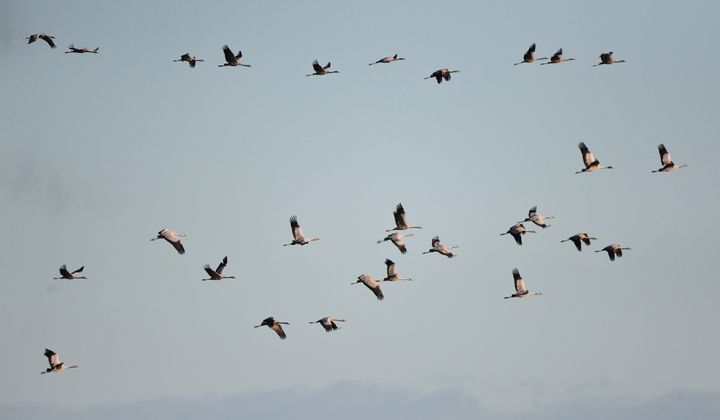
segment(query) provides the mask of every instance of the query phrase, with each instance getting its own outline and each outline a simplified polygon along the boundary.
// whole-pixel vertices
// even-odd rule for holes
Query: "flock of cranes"
[[[546,57],[535,58],[536,44],[532,43],[523,56],[523,60],[513,64],[515,65],[550,60],[540,65],[553,64],[560,64],[564,62],[577,60],[573,58],[564,58],[562,48],[558,49],[550,58]],[[227,44],[222,47],[225,63],[217,67],[236,67],[240,66],[247,67],[252,67],[252,65],[241,63],[242,53],[239,49],[236,55]],[[447,82],[451,80],[451,73],[460,73],[460,70],[450,70],[446,67],[435,71],[423,79],[435,79],[439,85],[443,80]],[[331,66],[330,61],[324,66],[319,64],[318,60],[314,60],[312,64],[314,72],[305,76],[321,76],[340,72],[336,70],[330,70]],[[54,41],[55,37],[42,33],[37,33],[26,37],[28,44],[36,42],[38,39],[43,40],[52,48],[56,48]],[[192,55],[188,52],[181,55],[179,59],[172,60],[175,62],[187,62],[190,68],[195,68],[197,63],[206,61]],[[612,52],[604,52],[599,57],[601,62],[592,66],[607,65],[626,62],[626,60],[615,60]],[[387,56],[368,64],[370,66],[378,64],[386,64],[407,59],[396,54],[392,56]],[[99,47],[92,50],[87,48],[76,48],[70,43],[68,53],[98,53]]]
[[[408,252],[405,238],[413,237],[415,233],[403,232],[413,229],[424,229],[420,226],[410,225],[404,207],[400,202],[393,212],[395,226],[385,231],[387,235],[376,243],[391,242],[403,255]],[[369,274],[363,273],[351,285],[362,284],[368,288],[378,300],[384,300],[384,295],[379,284],[383,282],[412,281],[399,275],[395,261],[385,258],[386,278],[378,279]],[[529,209],[527,217],[510,226],[508,230],[500,235],[510,235],[520,247],[523,243],[523,235],[539,232],[527,229],[523,223],[531,223],[543,229],[551,227],[545,222],[555,217],[538,213],[537,205]],[[528,64],[546,60],[540,65],[555,64],[577,60],[572,57],[565,58],[561,47],[550,57],[536,57],[536,44],[532,43],[521,60],[513,65]],[[602,165],[583,141],[578,144],[584,168],[574,173],[593,172],[614,167]],[[305,246],[321,238],[305,236],[296,215],[289,218],[292,240],[282,246],[300,245]],[[151,241],[162,239],[169,243],[181,255],[185,254],[185,248],[181,241],[186,235],[162,228]],[[208,264],[202,266],[208,276],[201,281],[218,281],[237,278],[225,275],[229,257],[224,256],[215,270]],[[518,269],[514,268],[512,272],[515,292],[504,299],[538,296],[543,293],[529,291]],[[217,67],[253,67],[242,62],[243,54],[239,49],[236,54],[227,44],[222,47],[225,62]],[[665,145],[658,145],[661,167],[651,172],[670,172],[688,165],[674,163]],[[451,259],[457,256],[452,250],[460,247],[456,245],[449,246],[443,243],[437,235],[431,239],[431,248],[421,254],[437,253]],[[44,354],[48,358],[49,366],[43,373],[60,372],[77,366],[66,366],[54,351],[46,349]],[[580,232],[561,241],[573,243],[578,251],[582,251],[583,244],[588,248],[596,238],[585,232]],[[266,326],[272,330],[282,339],[288,338],[282,326],[291,324],[277,320],[273,317],[266,317],[256,328]],[[308,324],[320,324],[327,333],[341,328],[336,324],[346,321],[332,316],[327,316]],[[70,272],[64,264],[59,268],[60,276],[53,278],[66,280],[87,279],[82,274],[85,266]],[[631,250],[616,242],[594,252],[607,252],[611,261],[623,256],[623,250]],[[438,84],[450,81],[452,74],[461,71],[441,68],[424,79],[436,79]],[[324,67],[316,60],[312,62],[313,72],[305,76],[321,76],[340,72],[332,69],[329,61]],[[205,60],[186,52],[173,62],[186,62],[192,69]],[[26,38],[30,44],[42,39],[52,48],[56,48],[54,37],[43,33],[37,33]],[[626,62],[613,59],[613,51],[600,54],[601,62],[593,66],[607,65]],[[397,54],[380,59],[367,65],[386,64],[407,59]],[[71,43],[66,53],[86,53],[97,54],[100,49],[77,48]]]

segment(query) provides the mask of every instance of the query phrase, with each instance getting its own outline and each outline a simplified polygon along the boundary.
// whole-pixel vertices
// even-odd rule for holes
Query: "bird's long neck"
[[[224,276],[221,278],[226,279],[236,279],[236,277],[234,276]]]

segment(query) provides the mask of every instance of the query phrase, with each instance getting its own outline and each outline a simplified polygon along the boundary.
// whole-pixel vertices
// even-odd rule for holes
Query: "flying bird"
[[[536,61],[543,60],[547,60],[548,58],[547,57],[537,58],[535,56],[536,45],[534,42],[528,49],[526,53],[523,55],[523,59],[521,62],[515,63],[514,64],[514,65],[518,65],[524,63],[532,63]]]
[[[391,241],[400,251],[403,255],[407,252],[406,245],[402,238],[414,236],[413,233],[402,234],[398,232],[393,233],[388,235],[383,239],[377,241],[378,244],[382,243],[386,241]]]
[[[541,65],[554,64],[559,64],[566,61],[572,61],[576,59],[574,58],[564,58],[562,48],[561,48],[549,59],[551,60],[545,63],[541,63]]]
[[[61,277],[56,277],[53,279],[70,279],[68,280],[77,279],[87,279],[87,277],[81,276],[77,276],[76,274],[82,273],[84,269],[84,266],[83,266],[76,270],[72,272],[69,272],[65,264],[64,264],[60,266],[59,271],[61,275]]]
[[[202,279],[202,281],[213,280],[231,279],[235,279],[235,276],[224,276],[223,274],[226,267],[228,263],[228,259],[226,255],[222,260],[215,271],[211,269],[210,265],[205,264],[204,269],[210,277],[206,279]]]
[[[623,257],[623,250],[631,250],[631,248],[623,247],[619,244],[615,243],[616,244],[609,245],[604,248],[600,250],[596,250],[595,252],[607,252],[610,260],[615,262],[615,257]]]
[[[384,296],[379,284],[371,275],[363,274],[359,276],[357,281],[350,284],[353,285],[359,283],[364,284],[367,288],[371,290],[378,300],[383,300]]]
[[[422,229],[422,226],[408,226],[407,220],[406,213],[401,202],[396,207],[396,209],[393,214],[395,220],[396,226],[395,228],[387,229],[386,232],[402,230],[413,229]]]
[[[287,322],[276,321],[273,317],[268,317],[262,321],[260,325],[253,326],[256,328],[264,326],[268,326],[271,329],[276,332],[278,336],[282,339],[286,339],[286,335],[281,324],[288,325],[290,324]]]
[[[188,63],[190,68],[195,68],[197,62],[204,62],[204,60],[195,57],[189,53],[184,53],[186,54],[181,55],[180,59],[173,60],[173,62],[186,62]]]
[[[52,48],[56,48],[56,46],[52,40],[56,38],[54,36],[50,36],[44,33],[37,33],[24,38],[28,40],[28,44],[29,44],[33,43],[39,39],[43,40],[48,43],[48,45]]]
[[[459,246],[453,246],[449,247],[440,241],[439,236],[435,236],[432,240],[431,245],[432,243],[432,248],[427,251],[423,252],[423,254],[427,254],[431,253],[436,252],[449,258],[453,258],[455,255],[449,250],[452,249],[459,248]]]
[[[682,164],[677,164],[673,162],[671,156],[664,145],[665,144],[659,144],[658,147],[661,162],[662,166],[660,169],[654,170],[653,169],[652,173],[663,172],[671,172],[678,168],[687,167],[687,164],[681,163]]]
[[[453,70],[451,71],[446,68],[442,68],[444,69],[437,70],[434,72],[429,76],[424,78],[425,80],[429,79],[434,78],[436,79],[438,84],[442,83],[442,81],[444,78],[446,82],[451,80],[451,73],[457,73],[461,71],[459,70]]]
[[[597,240],[597,237],[590,237],[587,233],[583,232],[574,235],[568,238],[560,241],[563,242],[569,241],[573,242],[578,251],[582,251],[582,242],[587,246],[591,246],[591,240]]]
[[[67,53],[98,53],[99,47],[98,47],[93,50],[92,50],[88,48],[77,48],[72,44],[70,44],[68,48],[69,48],[69,51],[64,52]]]
[[[544,228],[551,226],[547,224],[545,222],[546,219],[553,219],[555,216],[544,216],[537,213],[537,206],[533,206],[528,213],[528,217],[522,221],[517,222],[519,223],[526,222],[532,222],[538,226]]]
[[[317,60],[314,60],[312,65],[315,72],[310,74],[305,75],[307,76],[311,76],[315,75],[317,76],[326,75],[332,73],[339,73],[339,71],[332,70],[328,70],[331,66],[331,62],[328,62],[326,66],[322,67],[318,62]]]
[[[606,53],[602,53],[599,57],[601,60],[601,62],[592,66],[608,65],[618,63],[623,63],[627,61],[625,60],[614,60],[613,56],[613,52],[608,52]]]
[[[499,235],[503,235],[510,234],[515,240],[518,245],[522,245],[522,236],[526,233],[537,233],[531,230],[527,230],[522,223],[518,223],[510,227],[508,231]]]
[[[151,241],[154,241],[158,239],[164,239],[174,247],[180,255],[185,254],[185,250],[180,240],[180,237],[185,237],[185,234],[177,233],[171,230],[167,229],[161,229],[155,238],[151,238]]]
[[[231,66],[235,67],[236,66],[253,67],[250,65],[241,63],[240,60],[242,57],[242,53],[239,49],[237,55],[234,55],[231,49],[226,45],[223,46],[223,51],[226,63],[218,66],[218,67]]]
[[[386,259],[385,261],[387,272],[387,277],[381,281],[412,281],[412,278],[402,278],[397,274],[396,269],[396,265],[391,259]]]
[[[336,323],[337,322],[346,322],[342,319],[337,319],[331,316],[327,316],[317,321],[309,322],[309,324],[313,324],[318,323],[324,328],[326,332],[329,332],[340,329]]]
[[[290,220],[291,229],[293,237],[293,241],[282,246],[295,245],[305,245],[311,242],[320,240],[320,238],[315,238],[309,239],[305,237],[296,217],[298,216],[292,215],[289,220]]]
[[[509,296],[504,297],[504,299],[515,298],[525,298],[531,296],[537,295],[541,295],[541,292],[529,292],[526,287],[523,279],[520,274],[518,269],[516,268],[512,271],[516,293]]]
[[[368,64],[372,65],[384,63],[391,63],[396,61],[405,60],[405,58],[399,57],[398,58],[398,54],[393,55],[395,56],[391,56],[385,57],[380,59],[375,62]]]
[[[593,172],[602,169],[613,169],[613,166],[601,166],[599,161],[594,158],[593,154],[587,147],[584,142],[581,142],[577,145],[581,152],[582,157],[585,168],[581,170],[576,172],[576,174],[587,172]]]
[[[46,348],[44,354],[48,358],[49,366],[51,366],[41,373],[42,374],[54,372],[60,372],[66,369],[75,368],[79,367],[76,365],[66,366],[64,362],[60,362],[59,357],[55,352],[51,350]]]

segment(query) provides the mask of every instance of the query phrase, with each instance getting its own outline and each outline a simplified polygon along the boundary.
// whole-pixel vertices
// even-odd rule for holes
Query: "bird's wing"
[[[397,205],[396,209],[393,213],[396,225],[399,229],[407,229],[406,215],[405,211],[401,203]]]
[[[405,254],[407,251],[405,242],[400,238],[397,236],[393,236],[391,239],[392,243],[400,250],[402,254]]]
[[[437,246],[440,242],[439,236],[437,236],[433,238],[431,243],[433,248],[436,248]]]
[[[331,62],[329,62],[322,68],[326,70],[330,68],[331,66]]]
[[[441,83],[443,78],[442,73],[438,72],[435,72],[434,75],[437,81],[437,83]]]
[[[536,44],[534,42],[528,49],[526,54],[530,54],[535,52],[536,48]]]
[[[584,164],[586,167],[590,167],[595,160],[595,159],[592,153],[583,142],[578,143],[578,148],[580,149],[583,159]]]
[[[181,55],[181,60],[188,61],[192,60],[191,59],[191,55],[188,53],[184,53],[186,54]]]
[[[444,71],[443,76],[446,81],[449,81],[451,78],[451,73],[449,72],[445,72]]]
[[[322,68],[324,67],[320,66],[317,60],[314,60],[312,66],[316,73],[322,73],[324,69]]]
[[[71,277],[71,273],[67,270],[66,265],[63,264],[59,269],[61,276],[66,277]]]
[[[517,294],[523,294],[521,293],[527,292],[524,281],[520,274],[518,269],[514,269],[512,273],[513,273],[515,288]]]
[[[537,206],[533,206],[533,207],[529,209],[528,216],[528,218],[532,218],[533,215],[537,213]]]
[[[623,256],[622,249],[618,247],[614,249],[615,254],[619,257],[621,257]]]
[[[52,48],[56,48],[56,46],[53,41],[49,36],[45,35],[40,37],[47,42],[50,47]]]
[[[509,233],[512,235],[518,245],[522,245],[522,235],[519,231],[515,229],[511,229]]]
[[[296,240],[298,240],[303,237],[303,233],[297,220],[297,216],[292,216],[290,219],[291,230],[294,238]]]
[[[665,144],[661,144],[657,146],[659,147],[658,148],[661,160],[661,163],[663,166],[668,164],[672,162],[671,156],[664,145]]]
[[[177,242],[170,242],[177,251],[181,255],[185,253],[185,250],[183,246],[179,240],[175,241]]]
[[[210,266],[206,264],[203,268],[209,276],[210,278],[214,278],[219,277],[217,272],[213,271],[211,267]]]
[[[78,273],[82,273],[84,269],[84,266],[80,267],[80,268],[76,270],[71,273],[73,275]]]
[[[35,42],[38,38],[37,34],[32,34],[32,35],[28,37],[28,44]]]
[[[588,235],[584,235],[586,236],[582,237],[582,241],[588,246],[591,245],[591,241]],[[579,240],[578,243],[579,245]]]
[[[226,45],[223,48],[223,52],[227,63],[230,63],[235,61],[235,57],[231,49]]]
[[[52,350],[46,349],[44,354],[48,359],[49,364],[51,368],[54,367],[60,363],[58,355],[54,352]]]
[[[283,329],[281,324],[277,324],[277,323],[273,325],[272,328],[277,334],[281,339],[286,339],[286,335]]]
[[[383,292],[380,288],[379,284],[372,279],[369,275],[367,281],[362,282],[374,293],[374,294],[378,300],[383,300],[384,298]]]
[[[560,56],[564,53],[563,52],[561,47],[554,55],[554,57],[559,56]]]
[[[235,56],[236,59],[238,59],[242,58],[242,54],[241,50],[238,50],[238,52]]]
[[[387,275],[388,277],[392,277],[396,275],[396,264],[392,261],[389,259],[385,259],[385,263],[387,267]]]
[[[579,236],[575,235],[576,236],[572,236],[570,239],[574,244],[579,252],[580,250],[581,252],[581,239]],[[587,244],[585,245],[590,245],[589,240],[587,239],[582,240]]]
[[[228,261],[227,256],[225,256],[218,266],[216,270],[215,269],[216,273],[222,276],[223,273]]]

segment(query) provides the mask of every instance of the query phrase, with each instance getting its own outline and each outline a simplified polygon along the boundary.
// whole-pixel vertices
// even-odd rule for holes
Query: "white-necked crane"
[[[171,230],[167,229],[163,229],[159,231],[156,237],[149,239],[153,241],[160,239],[164,239],[174,247],[180,255],[185,254],[185,250],[180,240],[181,237],[185,237],[185,234],[177,233]]]
[[[515,240],[518,245],[522,245],[522,236],[526,233],[537,233],[531,230],[527,230],[522,223],[517,223],[509,228],[507,232],[499,234],[502,235],[510,234]]]
[[[378,300],[383,300],[384,296],[379,284],[371,275],[363,274],[359,276],[357,281],[350,284],[353,285],[359,283],[364,284],[367,288],[371,290]]]
[[[597,250],[594,252],[607,252],[610,260],[615,262],[615,257],[623,257],[623,250],[632,250],[628,247],[623,247],[619,244],[615,243],[607,246],[601,250]]]
[[[202,279],[202,281],[214,280],[231,279],[235,279],[235,276],[224,276],[224,271],[228,263],[228,259],[226,255],[219,264],[216,270],[213,270],[210,265],[206,265],[203,267],[209,276],[210,277],[206,279]]]
[[[326,75],[332,73],[339,73],[339,71],[334,70],[330,70],[328,69],[332,66],[330,62],[329,61],[325,67],[321,66],[317,60],[314,60],[312,64],[315,73],[307,74],[306,77],[315,75],[318,76]]]
[[[323,327],[326,332],[330,332],[341,328],[335,323],[340,322],[345,322],[345,320],[336,318],[332,316],[328,316],[316,321],[308,323],[311,324],[319,323]]]
[[[577,174],[585,172],[592,172],[603,169],[613,169],[613,166],[601,166],[599,160],[595,159],[593,154],[587,147],[584,142],[581,142],[577,145],[581,152],[581,154],[585,168],[579,171],[574,172]]]
[[[396,61],[405,60],[405,58],[399,57],[398,58],[398,54],[393,55],[395,56],[391,56],[385,57],[380,59],[375,62],[368,64],[371,65],[386,63],[391,63]]]
[[[414,236],[414,234],[412,233],[403,234],[398,232],[393,233],[388,235],[383,239],[377,241],[378,244],[382,243],[386,241],[391,241],[400,251],[403,255],[407,252],[406,245],[402,238]]]
[[[540,227],[545,228],[551,226],[545,223],[545,219],[553,219],[555,216],[544,216],[537,213],[537,206],[533,206],[533,207],[529,209],[528,217],[522,221],[517,223],[527,222],[529,221]]]
[[[28,37],[24,38],[28,40],[28,44],[29,44],[33,43],[39,39],[43,40],[52,48],[56,48],[56,46],[52,40],[56,38],[53,36],[51,36],[44,33],[36,33],[38,34],[33,34]]]
[[[402,278],[397,274],[396,269],[396,265],[391,259],[386,259],[385,261],[387,272],[387,277],[381,281],[412,281],[412,278]]]
[[[276,321],[273,317],[268,317],[262,321],[260,325],[253,326],[256,328],[264,326],[268,326],[271,329],[276,332],[278,336],[282,339],[286,339],[286,335],[281,325],[291,325],[287,322]]]
[[[517,65],[525,63],[532,63],[536,61],[543,60],[547,60],[548,58],[547,57],[537,58],[535,56],[536,45],[534,42],[528,49],[526,53],[523,55],[523,59],[521,62],[515,63],[513,65]]]
[[[512,270],[512,271],[516,293],[509,296],[504,297],[504,299],[515,298],[524,298],[537,295],[542,295],[542,292],[529,292],[526,287],[523,279],[520,274],[518,269],[516,268]]]
[[[189,53],[184,53],[186,54],[181,55],[180,59],[173,60],[173,62],[186,62],[188,63],[190,68],[195,68],[197,62],[204,62],[204,60],[195,57]]]
[[[442,83],[442,80],[449,81],[451,80],[451,74],[454,73],[458,73],[461,71],[459,70],[448,70],[447,68],[443,68],[435,71],[429,76],[424,78],[424,80],[434,78],[436,79],[438,84]]]
[[[445,256],[452,259],[455,255],[449,250],[459,248],[457,245],[449,247],[440,241],[439,236],[435,236],[432,240],[431,244],[432,248],[427,251],[423,252],[423,254],[427,254],[435,252]]]
[[[677,164],[673,162],[671,156],[664,145],[665,144],[659,144],[658,147],[661,162],[662,166],[660,169],[654,170],[653,169],[652,173],[663,172],[671,172],[678,168],[687,167],[687,164],[681,163],[682,164]]]
[[[218,66],[218,67],[231,66],[235,67],[236,66],[253,67],[250,65],[241,63],[240,60],[242,57],[242,53],[239,49],[237,55],[234,55],[232,51],[227,44],[223,46],[223,51],[226,63]]]
[[[77,279],[87,279],[87,277],[81,276],[77,276],[77,274],[82,273],[84,269],[84,266],[83,266],[76,270],[72,272],[69,272],[65,264],[64,264],[60,266],[59,270],[61,277],[56,277],[53,279],[70,279],[68,280]]]
[[[320,240],[320,238],[315,238],[309,239],[305,237],[297,219],[297,216],[294,215],[289,218],[290,222],[293,239],[291,243],[284,244],[283,246],[294,245],[301,245],[303,246],[311,242]]]
[[[44,354],[46,358],[47,356],[48,362],[50,367],[40,373],[42,374],[54,372],[60,372],[66,369],[77,368],[79,367],[76,365],[66,366],[64,362],[60,362],[59,357],[55,352],[51,350],[46,348]]]
[[[545,63],[541,63],[541,65],[554,64],[559,64],[563,62],[569,61],[573,61],[576,59],[574,58],[564,58],[563,55],[563,51],[561,47],[550,59],[549,61]]]
[[[592,66],[608,65],[618,63],[623,63],[627,61],[625,60],[614,60],[613,56],[613,52],[609,52],[605,53],[603,53],[598,57],[601,59],[601,63],[596,64]]]
[[[587,246],[591,246],[591,240],[597,240],[597,237],[592,237],[587,233],[583,232],[574,235],[568,238],[560,241],[563,242],[569,241],[573,242],[578,251],[582,251],[582,242]]]
[[[387,229],[386,232],[397,231],[401,230],[414,229],[422,229],[422,226],[410,226],[407,221],[406,213],[401,202],[396,207],[396,209],[393,214],[395,220],[396,226],[395,228]]]

